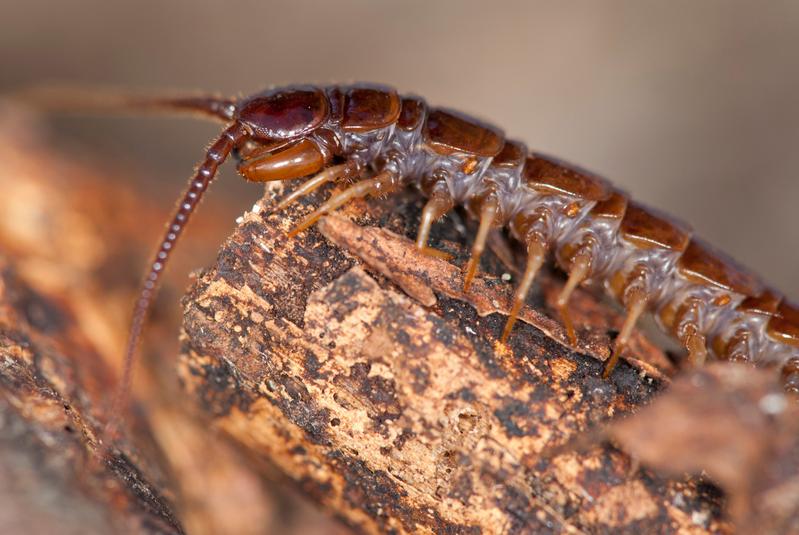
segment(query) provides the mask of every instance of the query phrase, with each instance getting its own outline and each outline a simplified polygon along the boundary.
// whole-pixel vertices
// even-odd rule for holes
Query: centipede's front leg
[[[394,192],[401,188],[401,181],[397,175],[391,171],[384,171],[370,179],[361,180],[343,191],[332,195],[329,199],[301,221],[287,235],[291,238],[315,224],[321,217],[338,209],[351,200],[368,196],[379,196]]]

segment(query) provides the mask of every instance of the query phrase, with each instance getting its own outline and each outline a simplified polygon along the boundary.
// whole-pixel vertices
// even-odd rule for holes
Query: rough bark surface
[[[577,324],[582,326],[578,348],[569,348],[549,303],[562,282],[545,273],[507,347],[497,342],[508,308],[511,286],[496,276],[482,275],[469,295],[462,294],[460,270],[467,254],[458,219],[436,226],[432,244],[455,255],[451,263],[417,255],[409,239],[418,223],[420,200],[411,193],[377,201],[357,202],[291,241],[285,234],[323,195],[314,197],[280,214],[269,213],[279,190],[271,190],[244,218],[220,251],[217,264],[200,275],[184,300],[184,341],[179,373],[188,391],[217,427],[259,460],[345,522],[364,533],[719,533],[731,529],[722,518],[720,493],[712,486],[691,478],[664,479],[638,467],[627,455],[598,438],[588,443],[583,439],[612,417],[635,411],[668,382],[669,361],[640,335],[635,340],[635,353],[641,360],[622,363],[607,382],[600,376],[619,317],[581,291],[573,306]],[[489,272],[502,273],[504,267],[492,256],[483,263]]]
[[[606,434],[643,463],[661,473],[677,475],[687,472],[696,473],[704,471],[727,492],[730,513],[741,533],[782,534],[799,533],[799,407],[795,399],[787,397],[775,377],[774,370],[755,370],[742,364],[714,363],[679,378],[662,397],[630,418],[613,423]]]

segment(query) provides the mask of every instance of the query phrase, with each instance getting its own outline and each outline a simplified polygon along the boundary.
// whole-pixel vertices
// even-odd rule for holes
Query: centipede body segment
[[[420,97],[398,95],[393,89],[373,84],[321,87],[300,85],[268,90],[237,102],[224,99],[177,100],[175,108],[193,107],[228,123],[222,135],[210,146],[182,198],[147,275],[135,310],[127,352],[125,385],[129,382],[131,363],[149,304],[171,250],[221,163],[235,150],[239,158],[238,171],[248,180],[262,182],[305,178],[305,182],[278,204],[279,209],[329,182],[347,185],[311,213],[289,235],[296,235],[313,225],[319,218],[357,197],[389,195],[405,187],[414,186],[427,198],[415,246],[427,255],[446,256],[427,245],[431,225],[459,205],[479,223],[470,258],[464,269],[464,289],[469,290],[490,230],[505,227],[523,246],[528,255],[500,341],[507,342],[539,267],[550,256],[569,276],[557,303],[563,323],[573,343],[578,333],[569,316],[568,299],[578,285],[599,285],[626,310],[626,318],[604,373],[608,376],[625,349],[635,323],[644,312],[651,312],[658,324],[687,350],[691,363],[698,364],[711,357],[779,368],[787,389],[799,392],[799,309],[736,262],[693,235],[689,226],[634,201],[603,178],[554,158],[530,151],[523,143],[506,139],[501,130],[453,110],[429,107]]]

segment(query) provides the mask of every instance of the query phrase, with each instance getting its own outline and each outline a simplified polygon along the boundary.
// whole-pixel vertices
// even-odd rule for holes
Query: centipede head
[[[238,107],[238,120],[248,127],[255,138],[271,141],[296,139],[305,136],[323,124],[330,114],[328,99],[323,90],[317,87],[307,86],[293,86],[288,88],[273,89],[255,95],[243,101]]]
[[[236,119],[251,132],[251,139],[257,148],[245,156],[239,166],[239,172],[248,179],[256,181],[285,180],[305,176],[321,170],[331,158],[330,150],[321,137],[312,135],[326,123],[330,115],[330,106],[328,98],[322,89],[310,86],[292,86],[292,87],[269,90],[250,97],[239,104]]]

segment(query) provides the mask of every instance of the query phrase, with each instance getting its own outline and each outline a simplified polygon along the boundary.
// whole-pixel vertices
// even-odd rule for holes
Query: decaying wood
[[[636,342],[637,362],[621,364],[608,382],[601,379],[602,362],[608,355],[609,331],[618,327],[618,316],[582,292],[574,304],[579,321],[592,327],[581,332],[579,348],[568,348],[548,300],[562,282],[545,275],[507,349],[497,342],[508,306],[510,285],[494,276],[481,276],[470,295],[462,294],[460,270],[445,262],[417,255],[408,239],[417,224],[420,202],[414,195],[355,204],[295,239],[285,239],[288,230],[322,195],[279,214],[270,213],[276,194],[271,190],[245,218],[219,252],[217,264],[200,275],[185,298],[183,354],[179,372],[188,391],[213,423],[264,465],[359,531],[370,533],[654,533],[717,533],[731,530],[722,516],[720,494],[702,481],[685,477],[666,479],[640,468],[624,453],[598,438],[587,448],[562,448],[611,419],[647,403],[667,382],[668,360],[640,336]],[[463,265],[466,253],[454,224],[438,226],[432,244],[455,255],[454,263]],[[503,273],[494,260],[492,272]]]
[[[687,472],[696,473],[705,470],[729,495],[730,511],[741,533],[799,533],[799,407],[794,400],[785,396],[779,384],[775,382],[773,370],[755,370],[740,364],[712,364],[677,380],[666,394],[631,418],[614,423],[608,430],[608,435],[643,463],[661,473],[678,475]]]

